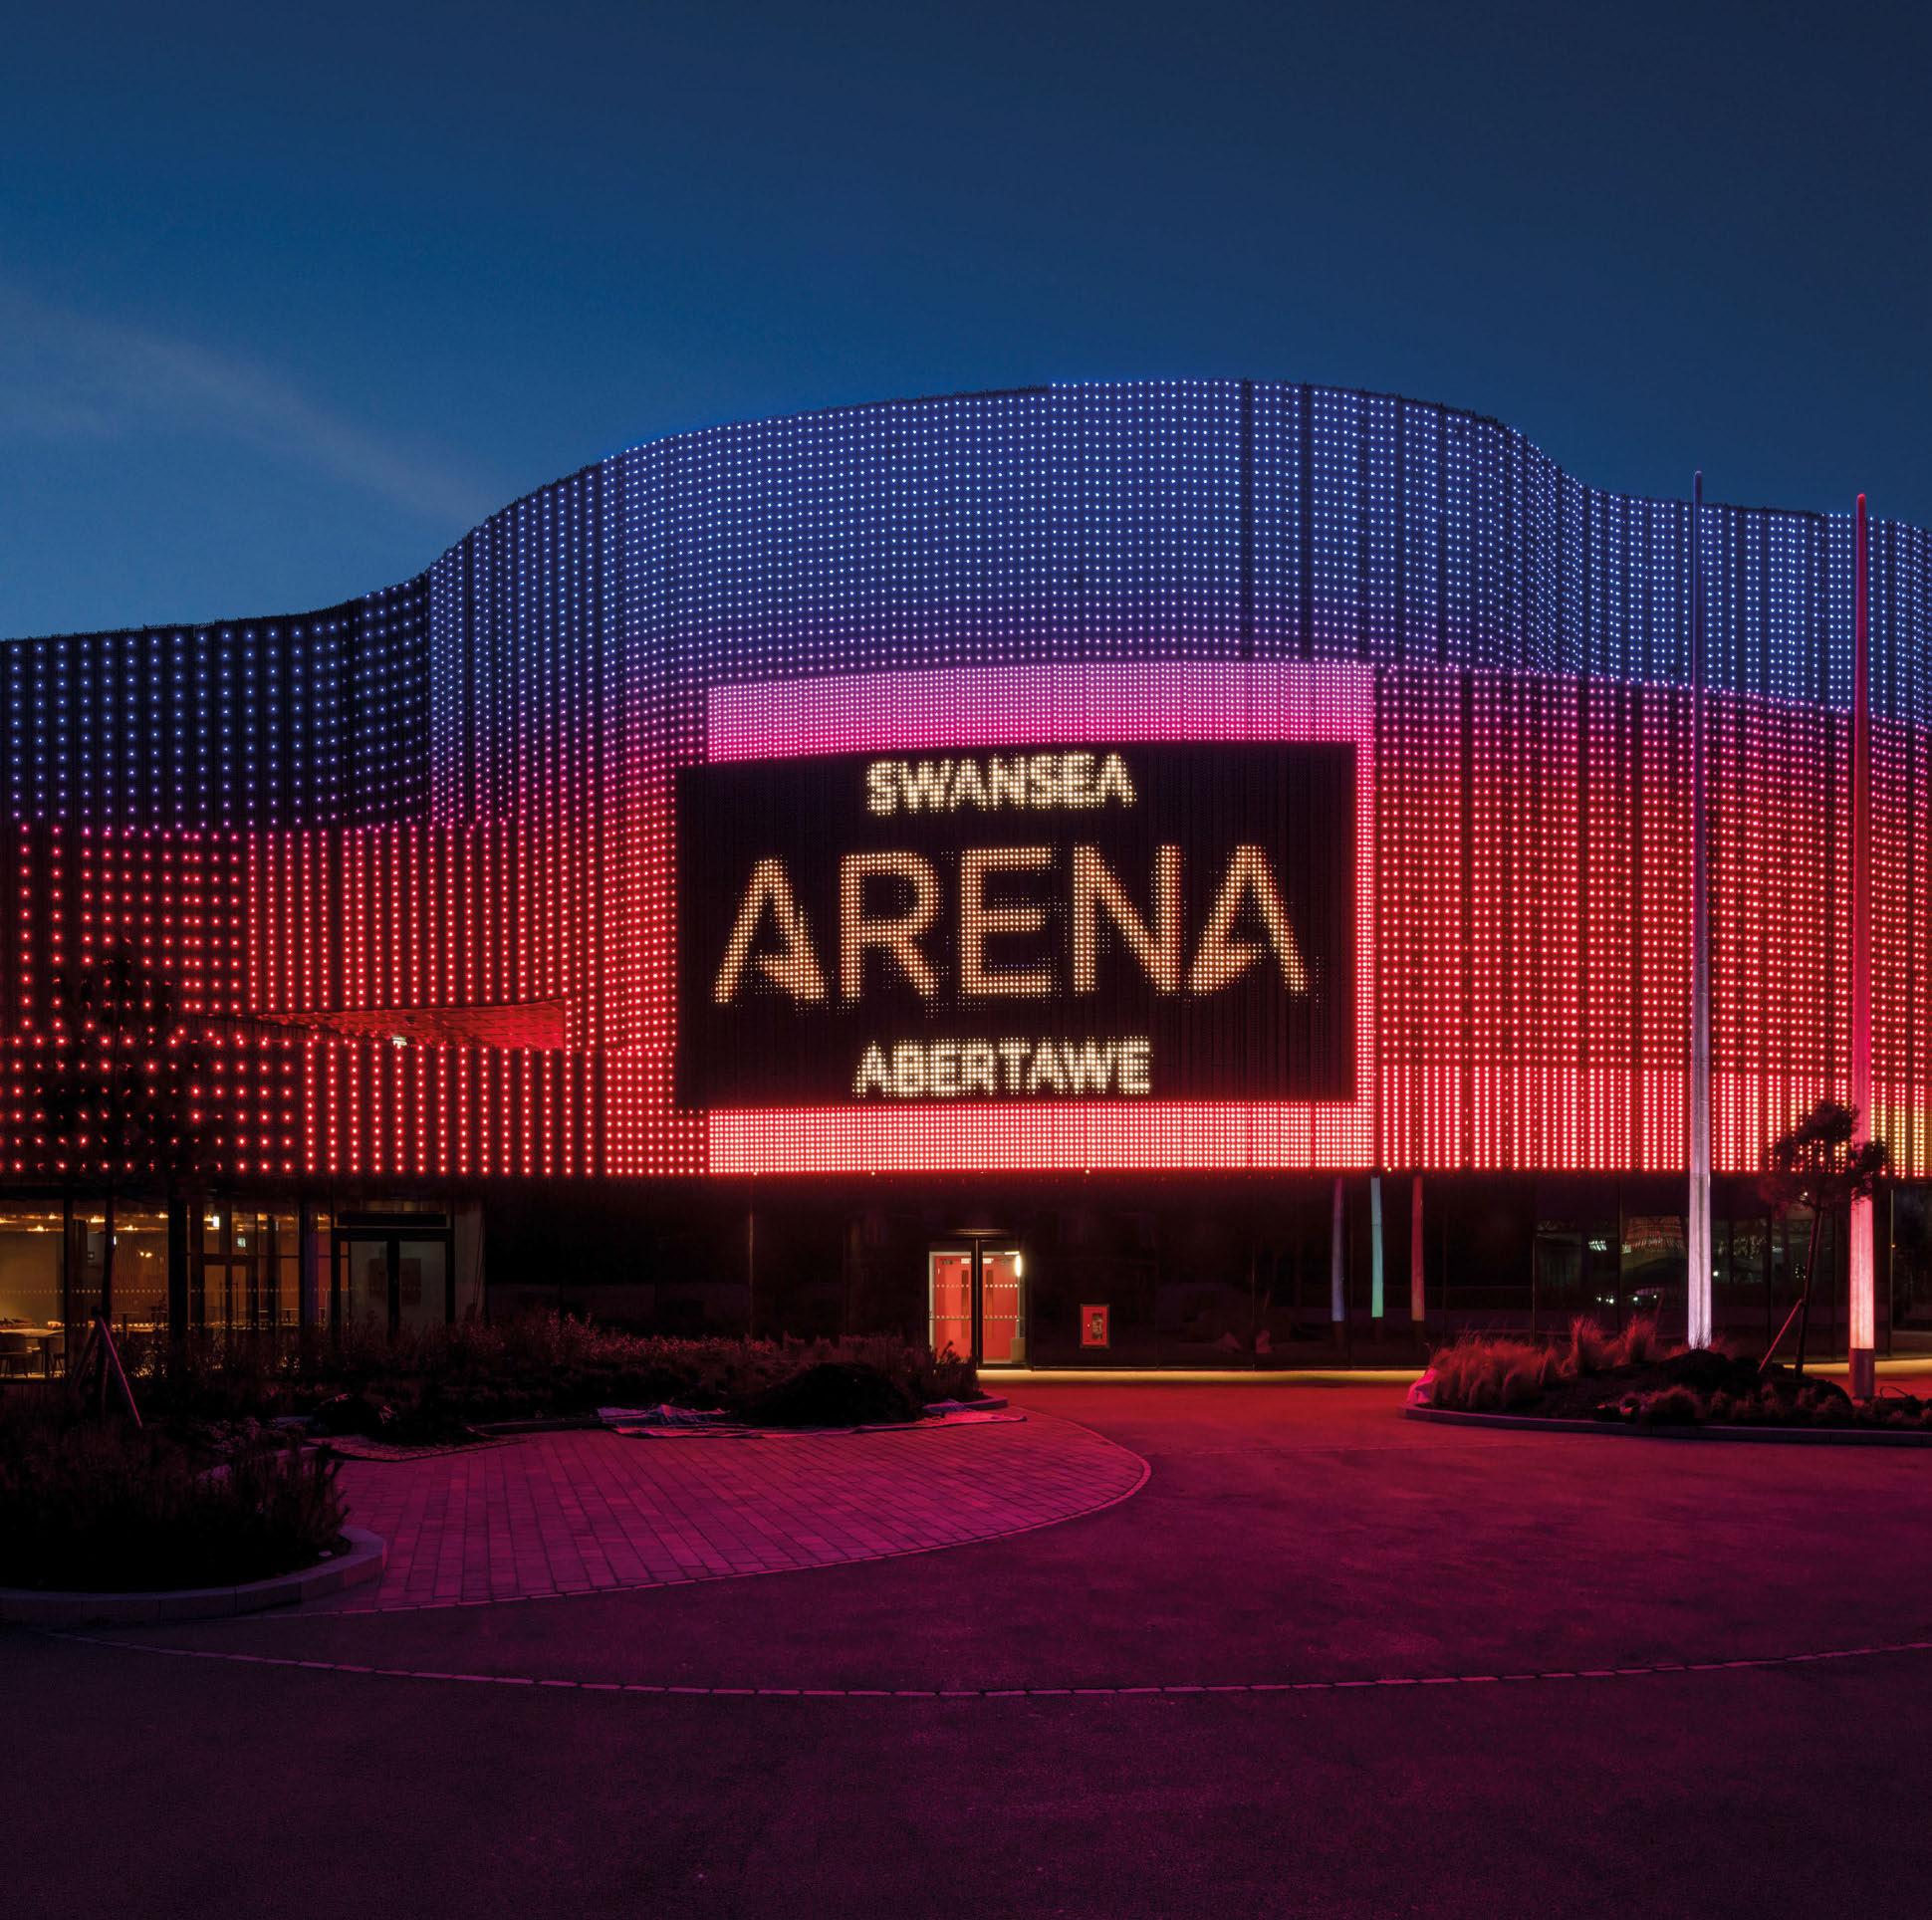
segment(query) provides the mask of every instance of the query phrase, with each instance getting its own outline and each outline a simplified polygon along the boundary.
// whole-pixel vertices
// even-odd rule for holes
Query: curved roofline
[[[1496,429],[1519,440],[1589,492],[1645,505],[1689,507],[1691,496],[1657,496],[1596,486],[1584,480],[1528,433],[1498,415],[1392,390],[1250,376],[1151,376],[1114,379],[1052,380],[1008,387],[976,388],[878,398],[718,420],[630,442],[517,495],[445,548],[429,565],[434,566],[482,527],[540,495],[628,455],[732,428],[765,427],[886,408],[1042,395],[1090,388],[1174,385],[1301,388],[1416,407]],[[1705,508],[1744,513],[1771,513],[1826,522],[1852,511],[1757,504],[1706,498]],[[1914,523],[1888,521],[1873,515],[1873,525],[1890,524],[1916,528]]]
[[[528,489],[471,526],[412,575],[311,608],[189,621],[157,620],[104,628],[21,635],[0,642],[13,645],[59,640],[200,630],[324,617],[415,585],[486,527],[550,491],[638,452],[736,428],[757,428],[883,409],[1046,395],[1088,388],[1182,385],[1306,389],[1426,409],[1511,436],[1592,494],[1655,507],[1689,507],[1689,497],[1624,493],[1585,482],[1528,433],[1496,415],[1394,391],[1241,375],[1053,380],[1022,385],[883,397],[710,422],[631,442]],[[1769,514],[1821,523],[1849,517],[1852,511],[1761,505],[1706,499],[1706,508],[1744,514]],[[1873,515],[1872,527],[1897,526],[1917,533],[1932,531]]]

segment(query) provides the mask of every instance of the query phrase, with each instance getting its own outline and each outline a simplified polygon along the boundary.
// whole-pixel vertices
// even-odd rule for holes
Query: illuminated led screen
[[[691,1106],[1056,1099],[1352,1099],[1354,752],[1348,744],[1090,743],[1007,750],[819,757],[684,768],[677,779],[679,1099]]]

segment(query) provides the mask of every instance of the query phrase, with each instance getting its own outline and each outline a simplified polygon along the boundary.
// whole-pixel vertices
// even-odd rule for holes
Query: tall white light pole
[[[1851,747],[1850,947],[1850,1102],[1856,1113],[1853,1148],[1871,1136],[1872,1108],[1870,855],[1871,835],[1868,604],[1868,536],[1866,496],[1857,495],[1855,535],[1854,662]],[[1875,1277],[1873,1199],[1868,1194],[1850,1202],[1848,1259],[1850,1391],[1857,1397],[1870,1397],[1875,1389]]]
[[[1711,994],[1706,802],[1705,627],[1701,555],[1702,470],[1695,475],[1691,526],[1690,730],[1692,876],[1691,954],[1691,1026],[1687,1084],[1689,1187],[1687,1205],[1687,1338],[1692,1347],[1708,1347],[1713,1333],[1711,1192]]]
[[[1334,1336],[1338,1343],[1344,1338],[1347,1313],[1345,1281],[1345,1225],[1343,1180],[1338,1174],[1332,1181],[1330,1254],[1331,1316]]]

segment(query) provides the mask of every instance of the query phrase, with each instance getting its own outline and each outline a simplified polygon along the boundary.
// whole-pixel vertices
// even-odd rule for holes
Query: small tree
[[[117,1201],[127,1188],[158,1184],[169,1194],[204,1164],[209,1132],[204,1102],[207,1065],[202,1048],[179,1030],[172,984],[126,945],[116,945],[85,965],[61,972],[55,980],[55,1011],[60,1028],[54,1057],[36,1091],[53,1155],[65,1164],[69,1179],[99,1179],[105,1190],[101,1313],[112,1319]]]
[[[1800,1323],[1795,1367],[1803,1373],[1811,1303],[1824,1220],[1843,1217],[1853,1200],[1869,1196],[1889,1163],[1888,1146],[1875,1138],[1853,1144],[1857,1126],[1857,1109],[1824,1099],[1815,1104],[1792,1129],[1779,1137],[1770,1148],[1761,1190],[1775,1218],[1784,1218],[1797,1204],[1811,1208],[1811,1224],[1804,1283],[1799,1302],[1766,1352],[1767,1366],[1795,1318]]]

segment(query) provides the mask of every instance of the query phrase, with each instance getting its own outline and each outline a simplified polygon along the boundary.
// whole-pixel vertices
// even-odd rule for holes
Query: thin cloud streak
[[[264,366],[147,330],[65,311],[16,292],[0,293],[0,439],[110,441],[138,434],[212,435],[338,480],[431,524],[468,528],[503,502],[470,477],[381,437],[316,403],[291,382]]]

